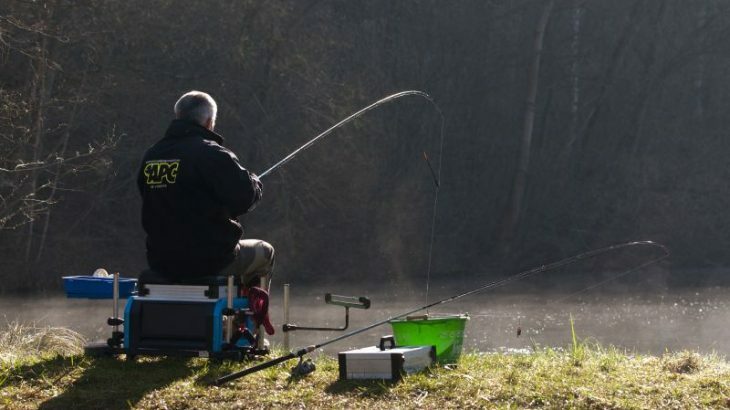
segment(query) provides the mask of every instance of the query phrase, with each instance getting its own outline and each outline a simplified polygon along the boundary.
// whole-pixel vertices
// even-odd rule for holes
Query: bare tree
[[[48,2],[42,4],[30,3],[13,3],[0,16],[0,53],[11,56],[16,68],[12,83],[16,89],[0,90],[0,151],[3,155],[0,159],[0,230],[15,231],[24,225],[23,258],[28,272],[33,272],[32,264],[38,261],[43,253],[48,233],[51,210],[60,199],[59,192],[74,189],[72,182],[88,171],[99,171],[109,164],[107,153],[116,145],[116,136],[110,134],[81,145],[77,142],[70,144],[77,114],[82,100],[79,93],[83,91],[83,83],[77,90],[67,90],[70,72],[65,72],[57,52],[74,44],[65,28],[57,23],[67,18],[71,9],[64,3]],[[71,146],[76,148],[69,153]],[[59,16],[59,10],[65,13]]]

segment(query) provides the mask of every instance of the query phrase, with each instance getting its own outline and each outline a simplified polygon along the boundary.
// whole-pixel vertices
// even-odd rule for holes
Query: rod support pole
[[[119,272],[115,272],[113,276],[113,317],[115,320],[118,318],[119,302]],[[118,324],[113,327],[114,332],[118,332],[119,328]]]
[[[290,284],[284,284],[283,295],[284,322],[288,324],[290,317],[290,307],[289,303],[290,293]],[[284,332],[284,349],[288,351],[290,348],[290,339],[289,332]]]
[[[263,325],[259,325],[257,331],[257,349],[263,349],[265,346],[264,330]],[[260,277],[260,288],[268,292],[268,283],[269,285],[268,276],[270,275],[264,275]]]

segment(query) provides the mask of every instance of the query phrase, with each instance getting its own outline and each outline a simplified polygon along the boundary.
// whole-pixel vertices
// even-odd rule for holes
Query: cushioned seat
[[[189,277],[171,277],[160,272],[149,269],[146,270],[142,271],[138,279],[138,283],[142,285],[147,284],[172,285],[211,286],[225,286],[227,283],[227,276],[211,276]],[[240,277],[234,275],[234,285],[240,285]]]
[[[148,269],[141,272],[138,278],[138,284],[173,284],[174,282],[168,277],[156,271]]]

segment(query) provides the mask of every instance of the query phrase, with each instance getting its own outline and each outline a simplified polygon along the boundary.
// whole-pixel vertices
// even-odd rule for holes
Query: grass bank
[[[207,384],[216,377],[247,366],[251,363],[214,363],[203,359],[145,358],[129,363],[121,358],[89,358],[81,355],[82,338],[67,329],[40,329],[15,325],[0,334],[0,408],[16,409],[121,408],[155,409],[202,408],[372,408],[383,409],[406,408],[615,408],[730,408],[730,365],[725,358],[688,352],[667,353],[660,357],[639,355],[576,341],[565,349],[541,349],[530,354],[518,355],[467,353],[456,366],[436,367],[425,373],[409,376],[399,383],[337,381],[337,360],[324,356],[315,356],[317,371],[303,378],[291,378],[289,371],[294,362],[275,367],[219,387],[211,387]]]

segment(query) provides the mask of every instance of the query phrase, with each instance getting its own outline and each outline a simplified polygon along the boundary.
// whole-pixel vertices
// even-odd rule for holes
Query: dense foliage
[[[431,93],[445,114],[444,151],[439,159],[440,118],[429,104],[414,98],[393,103],[345,127],[265,179],[264,202],[244,220],[248,236],[265,238],[278,248],[278,280],[320,284],[333,278],[419,280],[425,276],[434,194],[432,178],[421,157],[424,149],[442,169],[433,257],[433,275],[442,276],[541,263],[613,242],[650,238],[670,245],[674,256],[665,268],[672,282],[697,283],[721,277],[686,273],[723,268],[730,260],[725,250],[730,234],[727,152],[725,101],[730,95],[729,4],[719,0],[627,0],[367,1],[222,1],[218,2],[62,0],[4,0],[0,10],[0,289],[55,287],[62,274],[86,274],[101,266],[133,276],[146,265],[134,178],[141,153],[165,132],[177,96],[193,88],[208,91],[220,104],[218,130],[246,166],[258,173],[344,116],[381,97],[403,89],[419,89]],[[524,187],[517,179],[519,153],[527,153]],[[543,38],[537,35],[540,20],[547,19]],[[538,86],[534,104],[530,103],[530,84]]]

